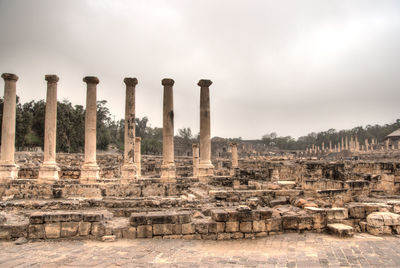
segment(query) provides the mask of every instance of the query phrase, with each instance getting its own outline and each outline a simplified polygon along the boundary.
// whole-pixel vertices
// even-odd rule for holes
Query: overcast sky
[[[124,77],[136,77],[139,82],[136,91],[136,117],[148,116],[152,126],[162,126],[162,77],[175,79],[174,94],[175,128],[191,127],[194,133],[199,132],[199,79],[210,79],[214,82],[210,89],[212,136],[252,138],[260,138],[264,133],[276,132],[280,135],[302,136],[312,131],[322,131],[330,128],[347,129],[361,125],[392,122],[400,116],[400,1],[332,0],[253,1],[211,0],[151,1],[59,0],[0,0],[0,72],[10,72],[18,75],[17,93],[23,101],[45,99],[46,89],[44,74],[56,74],[60,77],[58,99],[68,99],[74,104],[85,104],[86,90],[82,77],[93,74],[99,78],[98,100],[106,99],[112,114],[119,118],[123,117],[125,96]]]

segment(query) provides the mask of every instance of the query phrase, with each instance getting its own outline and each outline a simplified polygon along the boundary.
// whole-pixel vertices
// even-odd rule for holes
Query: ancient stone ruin
[[[161,83],[164,88],[163,117],[163,156],[140,156],[140,137],[135,137],[135,90],[139,80],[135,78],[125,78],[126,89],[124,154],[96,154],[96,87],[100,79],[86,76],[83,80],[87,87],[84,154],[56,154],[57,75],[46,75],[47,89],[44,153],[15,152],[16,86],[18,78],[15,74],[2,74],[5,83],[0,172],[0,238],[8,240],[22,238],[32,240],[41,239],[78,238],[110,240],[121,238],[161,238],[218,240],[262,237],[287,232],[326,232],[343,237],[351,236],[356,232],[367,232],[375,235],[400,234],[400,179],[399,146],[389,141],[382,147],[374,141],[365,140],[362,146],[357,137],[345,137],[339,144],[315,145],[303,152],[275,157],[262,156],[242,159],[236,143],[230,144],[230,158],[211,159],[210,99],[211,80],[200,80],[200,144],[192,144],[192,157],[174,157],[174,138],[173,79],[163,79]]]

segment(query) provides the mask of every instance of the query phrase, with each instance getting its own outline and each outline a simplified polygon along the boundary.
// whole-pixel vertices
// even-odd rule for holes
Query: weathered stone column
[[[128,183],[135,180],[137,177],[137,171],[135,163],[135,87],[138,82],[136,78],[125,78],[124,82],[126,85],[125,113],[124,132],[124,161],[121,170],[121,183]]]
[[[208,176],[213,176],[214,172],[214,167],[211,161],[211,141],[210,104],[209,87],[212,83],[212,81],[203,79],[198,82],[198,86],[200,86],[200,148],[199,176],[200,181],[208,181]]]
[[[399,140],[397,145],[397,149],[400,150],[400,140]]]
[[[329,141],[329,152],[332,152],[332,143],[333,142]]]
[[[231,146],[232,160],[232,168],[237,168],[238,166],[238,158],[237,143],[231,143],[230,146]]]
[[[0,176],[0,183],[7,183],[14,179],[17,179],[19,167],[15,163],[14,155],[15,151],[15,138],[16,116],[16,83],[18,79],[18,75],[7,73],[3,73],[1,77],[5,80],[4,96],[3,111],[2,128],[1,149]]]
[[[389,137],[385,142],[385,148],[388,152],[389,149],[389,146],[390,140]]]
[[[365,151],[368,151],[369,149],[368,139],[365,139]]]
[[[345,150],[349,150],[349,143],[348,136],[346,136],[345,139]]]
[[[96,161],[96,138],[97,98],[97,89],[96,87],[100,80],[96,77],[91,76],[87,76],[82,80],[87,83],[86,109],[85,118],[85,157],[81,170],[80,183],[94,183],[99,177],[99,171],[100,169]]]
[[[192,144],[193,163],[193,177],[198,177],[198,173],[199,157],[199,148],[198,144]]]
[[[161,181],[166,182],[175,182],[176,174],[176,169],[174,161],[174,123],[173,100],[173,91],[174,79],[162,79],[162,85],[164,86],[163,99],[163,160],[161,168]]]
[[[135,154],[134,159],[136,167],[136,173],[138,178],[142,177],[141,176],[141,137],[135,137],[135,149],[134,147]]]
[[[46,110],[45,115],[45,122],[44,145],[44,160],[39,170],[38,181],[39,184],[51,184],[55,182],[59,178],[58,174],[59,170],[56,163],[56,137],[57,115],[57,83],[59,79],[57,75],[45,75],[45,79],[47,82]]]

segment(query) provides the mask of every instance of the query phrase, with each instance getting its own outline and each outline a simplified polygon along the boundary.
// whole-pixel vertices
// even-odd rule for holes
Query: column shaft
[[[135,163],[135,87],[137,84],[137,78],[125,78],[124,81],[126,85],[125,113],[125,118],[124,141],[124,162],[121,171],[122,174],[121,183],[128,183],[133,180],[137,179],[137,171]]]
[[[208,179],[206,177],[213,175],[214,166],[212,165],[211,158],[211,140],[210,117],[210,105],[209,86],[213,83],[209,80],[200,80],[198,84],[201,87],[200,92],[200,152],[199,175],[201,177],[205,177],[205,181]]]
[[[1,77],[5,80],[4,96],[3,109],[2,128],[1,149],[0,176],[0,183],[7,183],[12,180],[17,179],[18,175],[18,167],[15,163],[14,155],[15,151],[15,137],[16,115],[16,83],[18,79],[18,75],[7,73],[3,73]]]
[[[81,183],[92,183],[99,179],[99,168],[96,161],[96,138],[97,98],[97,85],[99,81],[97,77],[86,77],[82,80],[87,83],[86,111],[85,118],[85,161],[81,171]]]
[[[39,170],[38,183],[53,183],[59,178],[58,173],[59,169],[56,164],[56,138],[57,116],[57,83],[59,79],[56,75],[46,75],[45,79],[47,82],[46,109],[45,116],[45,122],[44,145],[44,160]]]
[[[193,177],[197,177],[198,175],[199,156],[199,149],[198,144],[194,144],[192,145],[193,161]]]
[[[174,80],[170,79],[162,79],[162,85],[164,86],[163,97],[163,160],[161,170],[161,179],[164,181],[174,181],[176,176],[175,170],[174,155],[174,122],[173,99],[173,90]]]

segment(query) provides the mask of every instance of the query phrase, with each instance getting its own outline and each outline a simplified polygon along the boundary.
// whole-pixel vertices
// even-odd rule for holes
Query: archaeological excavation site
[[[18,152],[15,147],[17,75],[4,72],[3,77],[5,85],[2,125],[0,175],[0,240],[36,240],[88,239],[106,241],[122,239],[191,239],[214,240],[255,239],[286,233],[326,233],[344,239],[358,233],[367,233],[377,236],[400,235],[400,149],[399,136],[393,134],[383,141],[365,139],[361,141],[359,136],[345,136],[338,142],[326,144],[314,144],[301,151],[282,151],[273,155],[262,153],[239,142],[228,143],[218,152],[211,138],[210,90],[214,89],[210,80],[200,80],[192,89],[200,91],[200,126],[199,143],[190,144],[189,152],[179,156],[175,154],[174,139],[173,79],[162,79],[163,100],[162,155],[141,155],[141,137],[135,136],[135,91],[139,81],[135,78],[126,78],[124,152],[98,153],[96,149],[96,110],[98,77],[88,76],[83,79],[82,88],[86,87],[86,105],[84,141],[84,153],[56,153],[57,99],[57,85],[59,78],[55,75],[46,75],[47,89],[44,130],[44,152]]]

